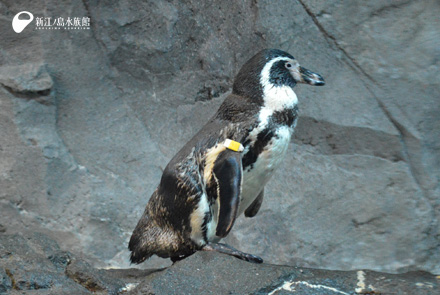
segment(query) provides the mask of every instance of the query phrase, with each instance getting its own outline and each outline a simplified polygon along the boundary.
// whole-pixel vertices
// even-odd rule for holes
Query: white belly
[[[243,171],[242,197],[239,209],[239,214],[243,213],[255,199],[267,183],[273,174],[274,170],[280,165],[284,158],[286,153],[287,152],[293,129],[286,126],[284,126],[277,129],[274,136],[267,145],[259,156],[253,167],[250,171]]]
[[[250,171],[243,171],[243,179],[241,200],[237,217],[243,213],[255,199],[260,192],[271,177],[274,171],[280,164],[283,160],[287,151],[293,128],[284,126],[277,129],[274,136],[269,142],[260,155]],[[194,224],[193,228],[200,229],[205,214],[209,209],[212,215],[212,219],[207,225],[207,239],[211,242],[217,242],[221,239],[215,235],[219,212],[219,208],[218,199],[210,209],[207,205],[206,193],[201,198],[205,198],[201,204],[204,204],[198,210],[193,213],[197,218],[191,220]],[[198,231],[193,231],[192,236],[193,241],[201,245],[205,244],[203,237],[203,233]]]

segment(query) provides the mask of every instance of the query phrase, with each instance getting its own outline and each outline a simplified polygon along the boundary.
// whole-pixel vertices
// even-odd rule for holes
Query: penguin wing
[[[247,217],[254,217],[258,212],[262,204],[264,196],[264,187],[260,193],[259,193],[257,197],[245,211],[244,214]]]
[[[216,160],[212,171],[217,187],[217,196],[219,204],[219,216],[216,231],[216,235],[219,237],[225,237],[230,231],[234,223],[237,216],[240,199],[242,180],[242,168],[241,153],[230,150],[225,150],[219,154]]]

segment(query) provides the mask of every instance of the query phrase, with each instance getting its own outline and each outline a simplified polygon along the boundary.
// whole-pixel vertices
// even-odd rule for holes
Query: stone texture
[[[199,253],[179,262],[167,269],[153,274],[145,278],[135,289],[128,293],[133,295],[150,294],[302,294],[306,295],[359,294],[435,294],[440,291],[439,278],[425,272],[415,272],[396,275],[361,270],[347,272],[322,270],[262,264],[258,265],[238,260],[232,257],[211,253]]]
[[[393,272],[424,270],[440,274],[440,185],[440,159],[439,42],[439,1],[367,1],[283,1],[274,5],[272,1],[252,1],[204,3],[197,1],[53,1],[6,1],[0,3],[0,170],[0,233],[12,234],[29,230],[39,231],[57,240],[61,248],[86,257],[93,266],[128,267],[127,241],[170,157],[209,119],[230,89],[234,75],[247,59],[263,47],[274,47],[289,51],[306,67],[323,75],[327,83],[324,88],[297,86],[301,115],[286,161],[268,185],[262,211],[253,219],[240,218],[227,239],[234,246],[261,256],[269,263],[349,270],[362,268]],[[35,30],[35,21],[19,35],[11,29],[12,17],[25,8],[36,16],[61,17],[91,17],[91,30]],[[140,267],[161,267],[170,263],[154,258]],[[87,282],[94,274],[80,272],[78,280]],[[4,285],[12,284],[2,272]]]
[[[116,294],[126,285],[119,280],[106,275],[104,271],[93,269],[87,262],[75,257],[70,253],[61,250],[56,242],[43,234],[37,233],[28,233],[25,235],[18,234],[12,235],[0,235],[0,294],[112,294]]]
[[[232,257],[216,253],[200,252],[165,269],[152,269],[146,270],[132,269],[96,269],[80,257],[60,249],[57,243],[44,234],[38,233],[13,234],[0,234],[0,294],[153,294],[291,294],[373,294],[409,294],[413,295],[436,294],[440,289],[440,277],[424,272],[414,272],[396,275],[359,270],[347,272],[262,264],[254,264],[242,261]]]

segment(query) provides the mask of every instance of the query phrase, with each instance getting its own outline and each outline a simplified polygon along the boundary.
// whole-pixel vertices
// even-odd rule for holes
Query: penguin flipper
[[[217,184],[217,189],[219,205],[219,216],[216,231],[216,236],[223,238],[229,233],[234,223],[237,216],[240,199],[242,180],[242,166],[240,153],[229,150],[225,150],[219,154],[215,162],[212,173]]]
[[[264,187],[260,193],[259,193],[257,197],[245,211],[244,213],[245,217],[254,217],[258,212],[262,204],[264,196]]]

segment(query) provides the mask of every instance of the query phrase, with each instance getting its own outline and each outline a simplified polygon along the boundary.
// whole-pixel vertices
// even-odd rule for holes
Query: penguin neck
[[[280,111],[293,108],[298,102],[297,97],[292,87],[295,85],[279,84],[273,83],[273,78],[271,75],[271,71],[274,64],[280,61],[286,60],[290,59],[284,56],[279,56],[281,57],[274,58],[265,64],[260,74],[259,83],[261,87],[263,96],[263,108],[270,110],[273,112]]]
[[[285,86],[278,86],[268,85],[268,87],[263,87],[265,94],[263,98],[264,104],[260,108],[257,115],[257,119],[249,134],[248,139],[245,143],[245,152],[247,146],[252,146],[256,144],[264,147],[266,141],[272,137],[276,133],[279,128],[287,128],[288,133],[291,134],[296,124],[298,112],[297,101],[298,103],[297,97],[291,87]]]
[[[268,121],[271,116],[275,113],[285,112],[289,112],[294,109],[297,109],[298,100],[296,95],[292,88],[288,86],[275,86],[271,84],[263,85],[263,92],[264,94],[263,99],[264,103],[259,113],[259,122],[263,124]]]

